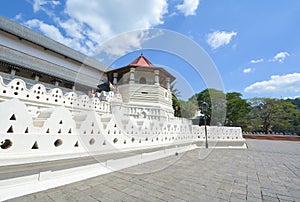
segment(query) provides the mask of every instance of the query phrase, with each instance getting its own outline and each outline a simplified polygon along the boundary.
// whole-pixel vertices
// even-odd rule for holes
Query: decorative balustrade
[[[68,155],[77,157],[89,152],[104,153],[122,151],[130,149],[139,149],[183,144],[199,142],[203,142],[205,137],[204,126],[191,125],[191,121],[186,119],[169,117],[168,121],[150,120],[144,117],[135,118],[127,114],[129,109],[123,110],[123,105],[119,105],[122,100],[119,94],[102,92],[98,97],[89,97],[86,95],[79,96],[73,92],[63,94],[60,88],[55,88],[48,91],[42,84],[36,84],[28,90],[24,81],[20,79],[14,79],[8,85],[4,84],[0,76],[0,110],[1,114],[0,125],[0,153],[6,153],[0,158],[28,158],[35,155],[46,156],[52,156],[51,159],[65,158],[61,155]],[[245,143],[242,134],[241,128],[235,127],[227,127],[207,126],[208,141],[213,142],[224,142],[229,145],[244,147]],[[124,106],[135,112],[135,106]],[[157,113],[160,111],[153,110],[152,113]],[[110,108],[114,108],[113,113]]]
[[[101,100],[96,97],[90,97],[86,95],[82,95],[78,96],[75,92],[69,92],[64,95],[60,88],[54,88],[48,91],[47,92],[45,86],[41,84],[37,84],[33,85],[30,89],[27,89],[24,81],[20,79],[14,79],[7,84],[7,85],[3,83],[2,77],[0,75],[0,100],[4,100],[10,98],[17,98],[31,105],[52,106],[64,106],[68,108],[89,110],[93,110],[97,112],[106,113],[111,113],[110,108],[110,104],[107,102],[114,96],[113,92],[108,93],[104,92],[100,94]]]

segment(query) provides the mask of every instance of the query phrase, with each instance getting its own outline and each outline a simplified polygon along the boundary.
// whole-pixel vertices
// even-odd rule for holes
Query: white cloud
[[[246,68],[242,71],[245,73],[249,73],[254,71],[254,68]]]
[[[45,6],[49,6],[53,8],[58,5],[60,5],[60,1],[52,0],[33,0],[33,9],[35,13],[41,10],[46,12],[48,11],[45,7]]]
[[[237,32],[234,32],[216,31],[212,33],[209,33],[207,37],[207,42],[211,47],[212,49],[216,49],[222,46],[229,44],[232,38],[232,37],[237,35]]]
[[[40,10],[43,10],[42,7],[45,3],[45,1],[43,0],[34,0],[33,4],[33,8],[34,12],[36,12]]]
[[[37,28],[47,36],[59,42],[64,43],[69,42],[65,40],[65,39],[57,27],[44,23],[44,22],[37,19],[31,19],[33,20],[28,20],[25,24],[31,28]]]
[[[78,50],[80,49],[82,53],[87,54],[91,53],[88,51],[86,47],[81,46],[81,45],[78,39],[64,37],[58,28],[53,25],[51,25],[44,23],[44,22],[37,19],[33,19],[26,22],[25,21],[25,25],[31,28],[36,28],[40,30],[44,35],[52,39],[65,45],[74,49]]]
[[[125,1],[121,0],[110,1],[100,0],[91,0],[87,3],[83,1],[75,0],[67,0],[66,5],[65,12],[70,19],[63,21],[58,18],[57,22],[59,26],[64,29],[68,36],[74,39],[79,40],[83,46],[94,51],[98,49],[113,54],[122,54],[126,53],[134,47],[140,47],[141,39],[136,35],[137,39],[133,36],[120,42],[122,45],[112,49],[105,50],[98,47],[108,40],[119,34],[135,30],[142,30],[154,27],[155,26],[164,23],[163,18],[167,11],[167,0],[152,0],[142,1],[138,3],[136,0],[129,0]],[[86,43],[87,39],[91,42]]]
[[[300,73],[291,73],[293,74],[279,75],[272,75],[270,79],[265,81],[257,82],[245,88],[244,92],[259,94],[265,94],[274,93],[278,94],[285,93],[300,93]]]
[[[283,63],[284,60],[289,56],[291,55],[287,52],[280,52],[276,54],[271,61],[279,61],[277,62]]]
[[[264,61],[264,59],[262,57],[261,59],[253,60],[252,60],[249,62],[255,64],[256,63],[260,63]]]
[[[119,36],[108,41],[102,45],[101,44],[101,49],[99,49],[100,52],[105,51],[107,54],[112,55],[120,56],[123,55],[132,50],[132,48],[139,49],[141,48],[141,44],[143,36],[139,36],[140,35],[139,32],[130,33],[129,31],[129,33],[125,33]],[[141,34],[142,35],[142,31]]]
[[[136,31],[128,32],[118,35],[110,40],[108,40],[99,47],[96,52],[97,54],[97,58],[101,59],[104,63],[108,64],[120,56],[124,55],[129,52],[142,49],[142,44],[147,41],[157,37],[163,34],[163,31],[156,31],[152,32],[148,30],[140,30]]]
[[[16,20],[21,20],[23,16],[22,13],[17,14],[14,18]]]
[[[136,0],[126,0],[128,1],[120,0],[111,1],[101,0],[90,0],[88,4],[84,1],[72,0],[68,0],[66,3],[66,7],[65,11],[70,17],[81,23],[85,23],[95,32],[101,35],[105,39],[112,37],[113,35],[121,33],[138,29],[147,29],[152,27],[163,23],[163,17],[167,12],[167,4],[166,0],[152,0],[142,1],[138,3]]]
[[[150,0],[137,2],[136,0],[116,0],[112,1],[100,0],[91,0],[88,2],[77,0],[67,0],[64,6],[64,17],[58,17],[54,9],[61,2],[53,0],[33,0],[33,8],[35,12],[42,10],[54,20],[54,24],[52,25],[46,24],[41,21],[37,22],[32,21],[24,23],[28,26],[37,28],[46,35],[74,49],[90,56],[94,55],[99,46],[120,33],[136,30],[142,30],[154,27],[164,23],[163,19],[168,10],[167,0]],[[143,40],[140,38],[135,38],[134,40],[132,35],[130,39],[125,39],[122,42],[122,47],[115,48],[115,50],[123,47],[124,51],[112,51],[112,53],[123,53],[134,47],[140,47],[138,40]]]
[[[59,19],[56,18],[57,23],[59,24],[61,28],[63,28],[67,35],[68,36],[73,37],[79,39],[85,39],[83,32],[84,28],[83,25],[73,19],[69,19],[65,21],[64,22]]]
[[[186,16],[192,15],[196,15],[196,11],[198,7],[199,3],[200,0],[184,0],[184,2],[183,3],[176,6],[177,9]]]

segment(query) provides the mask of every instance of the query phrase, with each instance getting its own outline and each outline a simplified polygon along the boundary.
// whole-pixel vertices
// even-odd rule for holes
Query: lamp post
[[[202,105],[202,112],[204,116],[203,115],[204,119],[205,133],[205,148],[208,148],[208,143],[207,134],[207,130],[206,122],[207,114],[206,116],[208,105],[206,102],[203,102]]]

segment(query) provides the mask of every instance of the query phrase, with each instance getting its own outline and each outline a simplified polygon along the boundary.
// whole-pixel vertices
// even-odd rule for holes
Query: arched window
[[[142,84],[146,84],[146,80],[145,77],[141,77],[139,83]]]
[[[146,112],[143,111],[141,114],[142,116],[142,118],[146,118],[147,115]]]

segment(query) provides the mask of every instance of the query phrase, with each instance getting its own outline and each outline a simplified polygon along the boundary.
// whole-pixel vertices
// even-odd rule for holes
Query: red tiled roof
[[[128,65],[129,66],[134,66],[139,67],[137,66],[148,67],[154,67],[154,66],[147,58],[142,55],[144,54],[141,54],[141,55]]]

